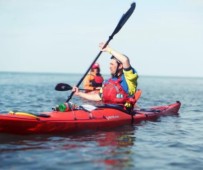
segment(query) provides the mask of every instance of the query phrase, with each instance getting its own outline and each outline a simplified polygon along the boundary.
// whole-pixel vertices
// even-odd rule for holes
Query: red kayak
[[[181,105],[180,101],[169,105],[152,107],[148,109],[137,109],[133,110],[132,114],[128,114],[125,110],[116,105],[108,105],[98,106],[94,109],[90,111],[82,107],[70,111],[64,112],[54,111],[48,112],[44,112],[37,114],[23,112],[19,112],[0,113],[0,133],[25,134],[41,134],[48,133],[46,134],[63,133],[71,133],[84,130],[103,130],[109,128],[113,128],[132,123],[133,122],[135,123],[146,120],[152,120],[157,118],[161,116],[170,115],[177,115]]]

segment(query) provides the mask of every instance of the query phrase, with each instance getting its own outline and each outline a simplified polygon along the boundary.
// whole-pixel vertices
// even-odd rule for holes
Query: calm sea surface
[[[0,134],[0,168],[12,170],[33,169],[75,169],[80,170],[89,169],[107,169],[132,170],[136,169],[151,170],[200,170],[203,166],[203,78],[188,78],[166,77],[141,77],[139,79],[139,88],[143,91],[142,96],[138,103],[140,107],[169,104],[179,100],[182,104],[179,116],[174,116],[162,117],[156,121],[147,121],[137,125],[128,125],[107,131],[79,132],[81,133],[62,135],[37,135],[19,136],[4,134]],[[54,88],[57,83],[62,82],[72,85],[76,84],[83,75],[73,74],[50,74],[16,73],[0,73],[0,112],[15,110],[36,112],[43,111],[50,111],[52,107],[65,101],[70,93],[55,91]],[[80,104],[85,102],[74,96],[71,101]]]

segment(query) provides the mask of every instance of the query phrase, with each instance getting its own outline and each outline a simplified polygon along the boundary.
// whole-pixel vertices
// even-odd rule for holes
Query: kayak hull
[[[85,130],[101,130],[113,128],[121,126],[128,124],[134,123],[138,123],[142,121],[156,119],[161,116],[170,115],[177,115],[181,105],[180,101],[169,105],[152,107],[148,109],[144,109],[134,110],[135,115],[133,116],[126,113],[116,108],[99,108],[95,110],[91,111],[83,110],[76,110],[64,112],[54,111],[49,112],[45,112],[35,115],[28,113],[23,112],[9,113],[0,113],[0,133],[23,134],[43,134],[66,133],[71,133],[80,131]]]

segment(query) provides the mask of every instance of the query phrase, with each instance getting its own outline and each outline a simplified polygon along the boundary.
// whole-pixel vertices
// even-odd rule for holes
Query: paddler
[[[73,87],[72,91],[76,93],[73,94],[76,95],[85,99],[93,101],[103,101],[103,103],[110,104],[117,104],[122,105],[129,110],[133,107],[136,101],[135,99],[135,95],[137,88],[137,83],[138,75],[135,69],[130,65],[130,61],[128,57],[125,55],[115,50],[108,45],[104,47],[105,44],[103,42],[99,44],[99,47],[101,51],[109,53],[111,55],[110,68],[111,78],[108,80],[104,82],[99,94],[88,94],[81,91],[75,86]]]
[[[95,90],[100,90],[100,89],[102,86],[102,84],[104,80],[100,72],[100,68],[99,63],[94,63],[92,66],[90,71],[89,74],[88,73],[86,77],[85,77],[83,85],[84,85],[85,92],[87,92]]]

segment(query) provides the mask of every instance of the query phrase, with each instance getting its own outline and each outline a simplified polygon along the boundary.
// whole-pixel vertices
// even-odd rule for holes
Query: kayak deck
[[[128,114],[118,108],[108,107],[103,108],[103,107],[90,111],[82,109],[65,112],[54,111],[48,112],[43,112],[39,114],[35,114],[22,112],[4,113],[0,113],[0,133],[25,134],[32,134],[55,133],[70,133],[79,131],[84,130],[100,130],[118,127],[124,125],[134,122],[136,123],[142,121],[155,119],[161,116],[168,115],[173,115],[178,114],[181,105],[180,101],[169,105],[152,107],[148,109],[144,109],[134,110],[134,116]]]

